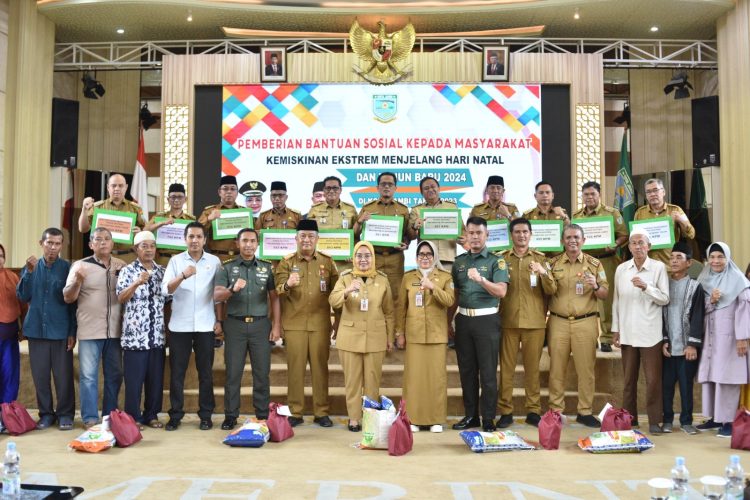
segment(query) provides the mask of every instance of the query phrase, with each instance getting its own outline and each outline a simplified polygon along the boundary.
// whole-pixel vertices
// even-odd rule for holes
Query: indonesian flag
[[[147,173],[145,168],[146,160],[144,144],[143,129],[139,127],[139,140],[137,158],[135,166],[132,184],[130,192],[135,202],[139,204],[145,213],[148,209]]]

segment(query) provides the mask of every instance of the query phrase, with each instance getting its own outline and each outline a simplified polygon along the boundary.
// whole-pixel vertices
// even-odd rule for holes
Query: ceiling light
[[[675,93],[674,98],[679,99],[690,98],[690,92],[688,91],[693,89],[692,85],[688,81],[688,77],[686,72],[680,72],[675,74],[664,88],[664,93],[668,94],[674,91]]]
[[[188,13],[187,18],[186,17],[187,22],[192,22],[193,20],[192,12],[189,9]]]
[[[147,130],[157,122],[157,118],[153,116],[148,108],[148,105],[145,101],[139,113],[139,118],[141,122],[143,129]]]
[[[573,17],[575,20],[579,20],[580,18],[580,14],[578,8],[576,8],[574,13]]]
[[[124,28],[117,28],[116,31],[117,34],[124,34],[125,32]]]
[[[84,97],[91,99],[97,99],[105,94],[105,90],[101,83],[98,81],[88,73],[84,73],[84,75],[81,80],[84,85],[83,91]]]
[[[650,31],[655,33],[659,31],[659,27],[655,25],[650,27]]]

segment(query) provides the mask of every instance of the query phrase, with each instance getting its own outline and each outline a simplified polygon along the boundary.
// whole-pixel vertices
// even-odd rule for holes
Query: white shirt
[[[168,283],[178,276],[189,266],[195,266],[196,274],[181,282],[172,295],[172,312],[169,324],[170,331],[177,332],[212,332],[216,320],[215,316],[213,295],[214,289],[214,276],[222,264],[219,258],[204,251],[201,257],[197,262],[192,259],[187,251],[185,251],[172,257],[168,263],[162,283],[162,294],[169,297]]]
[[[639,271],[632,258],[618,266],[615,273],[611,332],[620,332],[620,343],[635,347],[651,347],[662,341],[662,306],[669,304],[669,280],[666,267],[663,263],[647,257]],[[647,284],[646,291],[637,287],[630,281],[637,276]]]

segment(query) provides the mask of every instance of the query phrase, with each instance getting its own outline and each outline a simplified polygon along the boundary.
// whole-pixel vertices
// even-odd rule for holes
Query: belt
[[[214,254],[223,255],[227,255],[231,256],[235,255],[236,251],[234,250],[211,250]]]
[[[497,307],[481,308],[475,309],[459,307],[458,312],[463,315],[468,317],[481,316],[496,314],[498,311]]]
[[[550,311],[550,314],[557,317],[571,321],[584,319],[590,317],[599,316],[599,312],[594,312],[578,316],[566,316],[555,313]]]
[[[132,248],[131,250],[112,250],[112,255],[124,255],[129,254],[133,252]]]
[[[267,318],[267,316],[242,316],[228,315],[230,318],[247,323],[252,323],[259,320]]]
[[[395,249],[381,250],[375,250],[376,254],[385,256],[398,253],[403,252],[402,250],[393,248]]]

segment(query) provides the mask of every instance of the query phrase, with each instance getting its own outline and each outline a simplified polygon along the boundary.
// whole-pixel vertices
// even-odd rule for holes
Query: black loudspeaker
[[[693,167],[716,166],[720,165],[720,139],[719,116],[719,96],[711,96],[709,97],[693,99],[691,103],[692,111],[692,141],[693,163]]]
[[[77,165],[77,149],[78,133],[79,111],[79,102],[60,98],[53,98],[52,113],[51,154],[51,166],[56,167],[68,167],[75,168]]]

